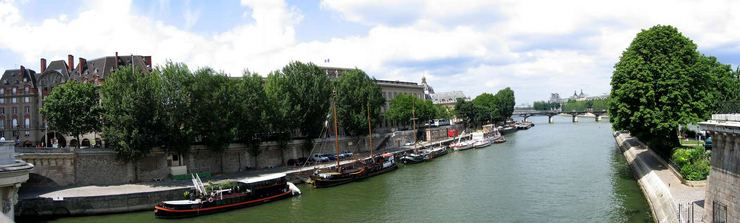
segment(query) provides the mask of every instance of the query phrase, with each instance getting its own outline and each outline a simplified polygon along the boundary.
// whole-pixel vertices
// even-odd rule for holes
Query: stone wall
[[[651,207],[653,216],[656,222],[678,222],[677,213],[669,188],[642,159],[637,157],[637,150],[647,150],[647,146],[640,142],[635,138],[631,138],[627,141],[628,134],[615,133],[615,138],[616,142],[636,176],[638,176],[637,181],[641,188]],[[647,151],[651,155],[656,155]]]
[[[712,168],[707,182],[706,201],[705,206],[706,214],[705,218],[710,222],[713,220],[714,204],[726,207],[726,222],[740,222],[740,136],[736,135],[720,133],[717,132],[712,135],[713,145],[711,161]]]
[[[42,186],[99,185],[113,185],[137,182],[149,182],[168,178],[170,173],[168,162],[169,153],[158,148],[154,148],[151,153],[137,161],[135,166],[133,162],[126,162],[118,159],[115,152],[110,150],[83,150],[67,153],[27,153],[19,154],[18,158],[38,166],[32,172],[41,178],[49,178],[44,185],[36,184],[29,182],[26,186]],[[302,151],[303,140],[293,140],[288,143],[288,149],[282,151],[276,142],[266,142],[261,145],[262,151],[257,158],[248,152],[247,146],[243,144],[232,144],[221,153],[208,150],[205,146],[199,145],[193,146],[188,154],[183,154],[183,165],[187,166],[188,173],[207,172],[212,174],[231,173],[252,169],[270,168],[282,166],[288,160],[311,156],[311,151]],[[356,152],[367,152],[365,136],[356,138],[340,138],[340,149]],[[315,140],[313,153],[334,153],[334,139]],[[378,144],[384,135],[379,135],[373,140]],[[54,181],[50,185],[48,181]]]

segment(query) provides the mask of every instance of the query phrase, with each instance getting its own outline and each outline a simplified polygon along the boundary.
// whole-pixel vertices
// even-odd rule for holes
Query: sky
[[[378,79],[420,82],[422,77],[438,92],[459,90],[471,97],[509,87],[514,90],[518,105],[530,104],[537,100],[547,100],[552,92],[567,97],[577,91],[593,96],[608,93],[613,66],[638,32],[658,24],[675,26],[695,43],[702,54],[718,57],[720,62],[737,66],[740,62],[740,12],[740,1],[666,0],[643,1],[639,0],[605,1],[582,0],[544,1],[513,0],[507,1],[442,0],[432,1],[410,0],[243,0],[239,1],[205,0],[197,1],[148,0],[0,0],[0,69],[16,69],[21,65],[38,71],[40,57],[49,61],[66,59],[68,54],[89,59],[113,55],[116,51],[121,55],[151,55],[156,66],[169,61],[186,63],[191,69],[210,67],[238,77],[246,70],[264,75],[292,61],[312,62],[321,66],[359,68]]]

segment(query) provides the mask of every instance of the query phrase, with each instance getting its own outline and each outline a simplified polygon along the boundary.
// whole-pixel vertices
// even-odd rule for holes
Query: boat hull
[[[376,170],[370,169],[366,172],[362,174],[354,175],[351,177],[346,177],[334,179],[329,179],[321,178],[314,176],[310,177],[312,178],[313,186],[316,188],[325,188],[337,186],[348,183],[371,177],[375,176],[395,170],[399,167],[395,163],[388,167],[384,168],[380,168]]]
[[[255,206],[262,204],[287,198],[294,196],[293,192],[289,190],[275,195],[257,199],[249,200],[232,204],[227,204],[215,206],[205,207],[202,205],[193,205],[196,207],[189,209],[172,209],[160,206],[161,205],[155,205],[154,215],[158,218],[184,218],[193,217],[227,211],[230,210],[245,208]]]

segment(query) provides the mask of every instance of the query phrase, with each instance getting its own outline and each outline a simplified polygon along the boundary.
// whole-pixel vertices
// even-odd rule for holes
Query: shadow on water
[[[640,188],[636,181],[639,178],[632,173],[634,173],[619,149],[615,145],[611,164],[613,172],[612,185],[615,192],[612,197],[615,201],[614,203],[619,205],[614,207],[610,220],[613,222],[653,222],[649,205]]]

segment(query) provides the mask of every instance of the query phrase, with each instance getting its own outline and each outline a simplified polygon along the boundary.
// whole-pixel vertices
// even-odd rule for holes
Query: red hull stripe
[[[155,205],[155,209],[163,211],[172,212],[195,212],[206,211],[216,209],[226,208],[236,206],[253,203],[271,199],[274,198],[283,196],[288,194],[292,192],[290,191],[280,194],[255,200],[248,201],[220,206],[214,207],[204,208],[192,209],[182,210],[178,210],[161,207],[157,205]]]

